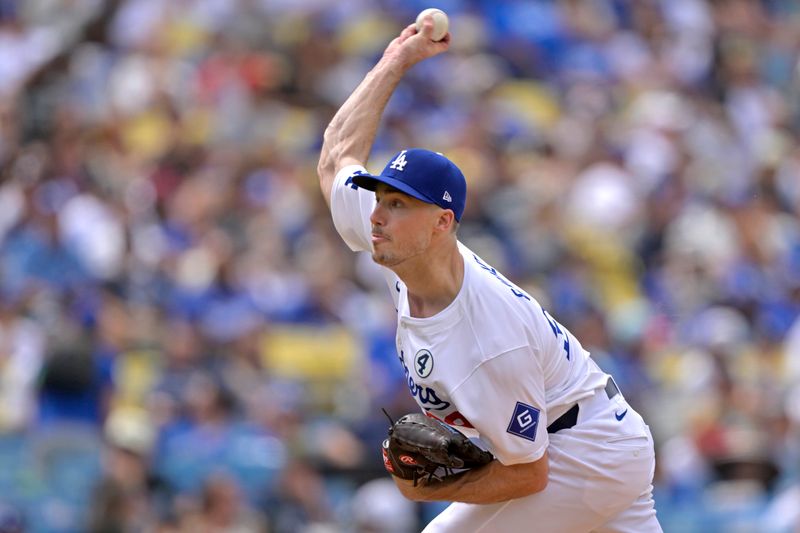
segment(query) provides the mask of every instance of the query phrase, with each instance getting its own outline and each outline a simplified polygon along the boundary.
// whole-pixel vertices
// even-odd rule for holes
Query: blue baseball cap
[[[466,180],[459,168],[442,154],[419,148],[413,148],[400,151],[394,156],[379,175],[355,175],[352,180],[357,186],[374,192],[378,183],[383,183],[424,202],[434,204],[444,209],[453,210],[456,221],[460,221],[466,203]]]

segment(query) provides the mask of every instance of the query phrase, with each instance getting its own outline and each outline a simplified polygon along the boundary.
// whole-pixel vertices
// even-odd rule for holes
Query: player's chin
[[[395,256],[391,254],[384,252],[373,251],[372,256],[373,261],[378,264],[382,266],[389,267],[398,263],[399,262]]]

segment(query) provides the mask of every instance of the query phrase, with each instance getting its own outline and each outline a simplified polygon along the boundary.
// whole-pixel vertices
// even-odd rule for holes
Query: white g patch
[[[540,416],[540,410],[530,405],[520,402],[516,402],[515,408],[508,426],[507,432],[530,441],[535,441],[538,424]]]
[[[533,422],[533,418],[530,413],[531,412],[527,410],[516,416],[519,428],[523,431],[529,427]]]

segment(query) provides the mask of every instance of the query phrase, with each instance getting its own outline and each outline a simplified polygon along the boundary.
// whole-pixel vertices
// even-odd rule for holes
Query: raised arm
[[[418,34],[414,24],[409,25],[387,47],[379,61],[336,113],[326,129],[317,170],[323,195],[329,206],[333,181],[337,171],[348,165],[355,164],[365,165],[369,155],[386,104],[405,73],[418,62],[448,50],[450,40],[449,33],[439,42],[431,40],[433,29],[433,19],[429,15],[424,21],[422,31]]]

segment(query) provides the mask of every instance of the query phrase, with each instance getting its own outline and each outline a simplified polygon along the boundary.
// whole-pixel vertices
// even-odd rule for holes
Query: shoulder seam
[[[487,358],[483,358],[481,362],[473,367],[469,373],[464,378],[464,379],[455,386],[449,392],[451,395],[473,376],[484,364],[501,356],[520,349],[523,348],[530,348],[533,352],[536,349],[527,344],[521,344],[516,346],[495,354]],[[484,350],[480,347],[482,355]]]

